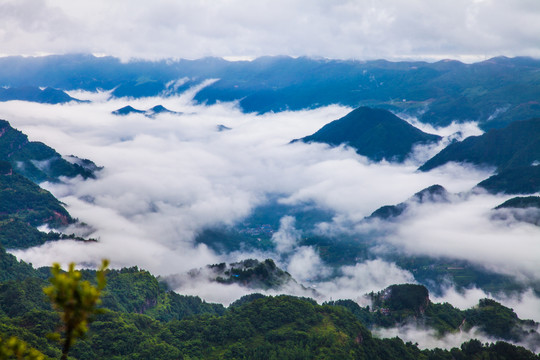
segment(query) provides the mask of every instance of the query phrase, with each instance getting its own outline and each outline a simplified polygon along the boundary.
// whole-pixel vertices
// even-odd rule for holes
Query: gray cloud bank
[[[246,0],[218,1],[188,1],[158,0],[151,3],[140,0],[95,1],[87,2],[64,0],[5,0],[0,3],[0,37],[3,53],[8,55],[81,52],[102,53],[123,58],[197,58],[207,56],[252,57],[265,55],[320,56],[334,58],[372,59],[377,58],[402,59],[408,58],[427,59],[455,58],[466,61],[501,55],[526,55],[540,57],[538,38],[540,31],[540,5],[537,1],[449,0],[438,1],[418,0],[405,1],[393,0],[375,1],[363,0],[322,1],[298,0],[264,0],[255,2]]]

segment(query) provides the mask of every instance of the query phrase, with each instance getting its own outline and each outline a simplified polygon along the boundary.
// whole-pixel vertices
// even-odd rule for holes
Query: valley
[[[16,309],[10,299],[1,305],[5,333],[17,330],[26,341],[53,357],[58,349],[38,339],[44,330],[27,325],[41,318],[52,324],[54,314],[38,293],[53,262],[80,264],[90,276],[103,257],[111,260],[110,289],[102,304],[112,312],[94,325],[98,335],[116,329],[148,340],[139,350],[208,358],[234,357],[236,353],[253,358],[262,357],[261,348],[279,358],[294,339],[305,344],[296,354],[313,354],[322,340],[340,338],[355,357],[388,358],[395,355],[373,355],[386,346],[407,358],[437,358],[435,347],[464,352],[468,345],[488,354],[499,341],[510,342],[537,353],[539,348],[540,260],[538,114],[532,110],[523,116],[508,117],[537,93],[537,84],[521,80],[540,66],[532,58],[496,59],[470,65],[455,63],[325,62],[300,58],[265,58],[252,62],[229,63],[219,60],[148,64],[141,62],[137,71],[113,58],[45,57],[39,66],[30,59],[12,59],[32,74],[49,61],[61,69],[77,58],[84,63],[71,69],[80,76],[77,84],[61,73],[53,81],[34,76],[33,86],[51,86],[71,97],[60,103],[22,97],[1,102],[0,171],[0,243],[2,247],[1,292],[20,297],[21,309]],[[374,99],[363,97],[328,75],[314,84],[314,75],[298,71],[320,66],[333,73],[353,73],[356,86],[375,86],[371,80],[363,85],[354,76],[376,73],[379,85],[393,83],[388,89],[368,88]],[[131,345],[102,345],[93,335],[73,350],[76,358],[123,356]],[[510,64],[514,77],[505,76],[499,81],[524,84],[526,90],[502,102],[497,89],[488,87],[488,77],[508,71]],[[437,87],[450,77],[478,108],[447,111],[457,98]],[[295,315],[266,324],[250,318],[260,307],[285,307]],[[429,334],[430,343],[417,345],[385,339],[387,333],[406,339],[413,330]],[[210,327],[239,331],[213,338],[187,334],[190,327],[205,335]],[[103,76],[98,82],[89,64],[108,64],[111,76]],[[0,80],[9,86],[23,86],[9,81],[10,74],[0,72]],[[472,89],[465,80],[482,82],[486,90]],[[293,76],[275,70],[286,63]],[[339,352],[334,341],[326,340],[331,353]],[[313,95],[324,87],[325,100]],[[448,346],[459,332],[461,343]],[[360,333],[366,347],[358,347]],[[399,292],[399,301],[387,296]],[[393,100],[399,93],[406,101]],[[424,85],[418,85],[420,69]],[[332,85],[344,91],[332,93]]]

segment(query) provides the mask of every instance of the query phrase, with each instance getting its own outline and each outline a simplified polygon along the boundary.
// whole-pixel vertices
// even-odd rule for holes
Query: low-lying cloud
[[[410,207],[407,214],[396,226],[395,232],[386,236],[385,240],[411,254],[463,259],[482,266],[493,272],[514,276],[519,282],[540,281],[540,270],[538,266],[540,259],[539,227],[528,223],[515,221],[511,222],[492,221],[493,208],[507,200],[510,196],[495,196],[482,193],[471,193],[456,197],[449,203],[429,203]]]
[[[316,286],[322,296],[358,298],[366,292],[379,290],[393,283],[414,282],[412,274],[391,263],[376,259],[334,270],[322,261],[315,248],[299,245],[293,218],[282,218],[282,229],[275,236],[276,252],[218,254],[204,245],[194,243],[195,235],[204,228],[238,223],[271,197],[279,196],[281,203],[292,205],[310,203],[336,213],[334,221],[326,225],[326,231],[362,231],[362,220],[380,206],[399,203],[432,184],[441,184],[452,194],[466,193],[477,183],[490,175],[489,171],[453,164],[426,173],[416,172],[421,160],[438,150],[432,147],[416,148],[416,155],[403,164],[373,163],[346,147],[331,148],[323,144],[288,143],[293,139],[311,134],[327,123],[348,113],[351,109],[340,106],[331,106],[310,110],[259,115],[242,113],[235,103],[220,103],[209,107],[191,102],[194,90],[181,96],[165,98],[109,99],[107,93],[77,93],[78,98],[91,98],[93,102],[50,105],[13,101],[0,104],[0,115],[35,141],[42,141],[66,155],[71,154],[90,159],[104,168],[95,180],[70,179],[63,184],[43,184],[64,202],[72,215],[96,230],[90,236],[100,239],[98,243],[86,244],[68,241],[50,243],[38,248],[14,252],[17,256],[38,266],[75,261],[81,264],[98,264],[103,257],[110,258],[115,267],[138,265],[157,275],[179,274],[212,263],[235,261],[254,256],[261,259],[271,257],[300,281]],[[521,279],[539,279],[538,227],[515,222],[502,224],[490,220],[490,209],[507,199],[485,194],[460,195],[448,204],[425,204],[412,209],[400,222],[391,226],[383,224],[385,236],[378,240],[406,253],[465,259],[494,271],[513,275]],[[183,115],[162,113],[151,119],[140,114],[114,116],[111,112],[128,104],[141,110],[160,104]],[[217,302],[225,291],[210,291],[205,283],[179,289]],[[430,129],[449,136],[458,128],[463,134],[478,133],[475,125],[453,125],[453,129]],[[230,286],[225,303],[247,291]],[[224,125],[232,130],[218,131],[217,125]],[[338,277],[330,282],[327,278],[332,274]]]

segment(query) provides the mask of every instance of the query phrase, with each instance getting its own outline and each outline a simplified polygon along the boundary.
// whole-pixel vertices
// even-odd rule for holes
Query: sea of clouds
[[[396,283],[415,282],[414,275],[393,263],[378,258],[342,267],[336,274],[323,262],[314,247],[300,245],[301,234],[292,217],[284,217],[273,239],[277,247],[271,252],[260,251],[219,253],[193,240],[203,228],[240,223],[254,209],[278,194],[281,202],[290,205],[311,203],[336,214],[332,222],[320,226],[329,232],[365,232],[367,227],[380,226],[382,235],[378,239],[383,250],[387,245],[405,254],[462,259],[491,271],[515,277],[517,281],[540,281],[540,228],[530,224],[512,221],[497,221],[492,218],[492,209],[509,198],[471,190],[479,182],[492,174],[493,169],[478,169],[466,164],[450,164],[426,173],[417,171],[418,166],[453,139],[482,133],[474,123],[454,124],[445,128],[435,128],[413,122],[424,130],[446,136],[437,146],[417,147],[410,159],[402,164],[386,162],[374,163],[345,146],[331,148],[323,144],[289,143],[294,139],[311,134],[326,124],[347,114],[352,109],[336,105],[302,111],[259,114],[242,113],[236,103],[196,104],[192,99],[199,87],[178,96],[162,98],[116,99],[105,93],[70,92],[72,96],[91,102],[51,105],[13,101],[0,103],[0,116],[28,135],[31,141],[42,141],[62,154],[90,159],[103,168],[94,180],[66,179],[64,183],[41,184],[64,203],[70,214],[88,225],[66,230],[99,239],[97,243],[66,241],[52,242],[32,249],[12,251],[16,256],[37,266],[45,266],[55,262],[66,264],[72,261],[84,266],[93,266],[108,257],[115,268],[136,265],[160,276],[175,276],[214,263],[272,257],[299,282],[312,286],[320,295],[320,300],[350,298],[362,303],[364,294]],[[474,289],[460,293],[450,286],[436,301],[449,301],[457,306],[471,307],[482,297],[493,295],[516,310],[521,317],[540,320],[539,301],[532,291],[510,297]],[[363,219],[381,206],[403,202],[419,191],[434,184],[441,184],[452,194],[449,202],[412,205],[400,220],[390,224],[380,222],[367,225]],[[186,280],[177,287],[178,292],[200,296],[207,300],[227,304],[252,291],[240,286]],[[150,117],[139,114],[116,116],[111,112],[127,105],[144,110],[160,104],[178,114],[165,113]],[[279,291],[300,295],[309,294],[299,286]],[[220,131],[220,124],[231,129]]]

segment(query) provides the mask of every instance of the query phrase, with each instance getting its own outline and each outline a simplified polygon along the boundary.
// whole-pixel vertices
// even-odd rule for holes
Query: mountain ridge
[[[516,121],[501,129],[493,129],[479,136],[472,136],[467,138],[460,142],[452,143],[430,159],[419,168],[420,171],[428,171],[452,161],[457,162],[466,162],[476,165],[496,167],[499,172],[507,169],[531,165],[536,161],[540,161],[540,118],[534,118],[528,120]]]
[[[483,129],[503,127],[511,122],[540,116],[539,85],[540,60],[525,57],[507,58],[494,58],[471,64],[465,64],[458,61],[440,61],[432,63],[420,61],[396,62],[381,60],[366,61],[279,57],[264,57],[249,61],[231,62],[216,58],[192,60],[131,61],[126,63],[116,58],[81,54],[33,58],[11,57],[0,58],[0,86],[19,87],[23,86],[50,87],[61,90],[83,89],[91,91],[116,89],[116,96],[138,97],[159,95],[165,90],[176,94],[207,79],[220,79],[195,95],[196,102],[206,104],[236,100],[246,113],[306,109],[333,104],[339,104],[352,107],[367,106],[381,107],[419,117],[422,122],[440,126],[448,125],[452,122],[478,121]]]

